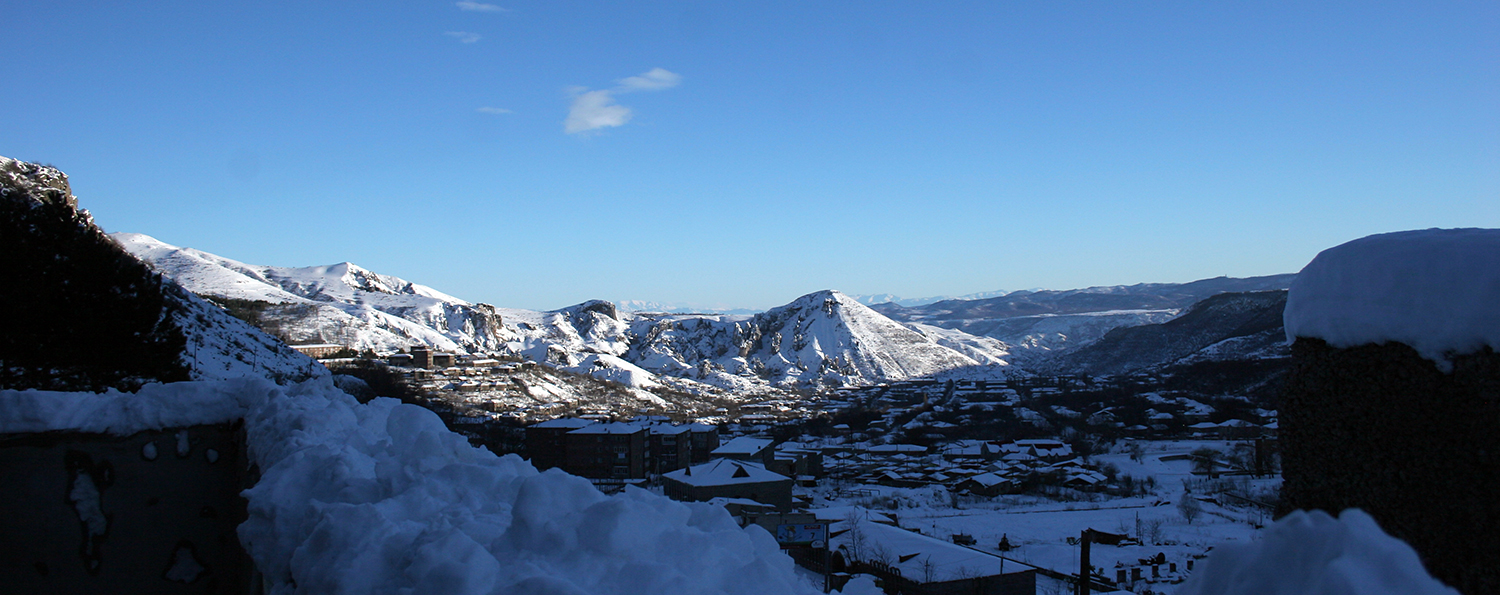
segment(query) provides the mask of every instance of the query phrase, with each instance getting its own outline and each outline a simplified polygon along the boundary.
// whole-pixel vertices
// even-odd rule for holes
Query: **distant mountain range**
[[[358,350],[399,351],[418,343],[453,352],[515,354],[565,370],[585,373],[646,390],[664,386],[691,392],[869,384],[960,371],[973,375],[1076,370],[1114,373],[1168,352],[1184,358],[1205,345],[1179,342],[1160,354],[1128,342],[1108,342],[1075,359],[1066,356],[1121,329],[1169,323],[1193,303],[1221,293],[1285,289],[1292,274],[1246,279],[1216,278],[1184,284],[1146,284],[1061,291],[1017,291],[974,300],[949,299],[909,308],[889,301],[872,307],[832,289],[813,293],[779,307],[753,314],[650,312],[652,304],[632,303],[637,313],[607,301],[592,301],[548,312],[503,308],[468,302],[435,289],[344,263],[319,267],[287,268],[246,264],[193,249],[176,247],[139,234],[114,234],[122,247],[193,291],[251,320],[263,329],[293,343],[338,343]],[[1211,327],[1196,335],[1204,340],[1226,330]],[[1112,358],[1104,352],[1125,348],[1131,353]]]
[[[1011,361],[1027,368],[1098,340],[1112,329],[1162,323],[1177,317],[1183,308],[1218,293],[1286,290],[1295,274],[1247,278],[1220,277],[1181,284],[1154,283],[1125,286],[1105,286],[1071,290],[1023,290],[978,300],[946,300],[915,307],[905,307],[892,303],[877,304],[872,308],[899,322],[924,324],[996,339],[1010,346]]]
[[[968,294],[959,296],[935,296],[919,298],[902,298],[894,294],[855,295],[851,297],[863,304],[872,306],[889,303],[909,308],[926,305],[942,301],[963,300],[977,300],[1008,295],[1011,291],[998,290]]]
[[[251,319],[267,331],[294,343],[337,343],[357,350],[398,351],[419,343],[455,352],[515,354],[562,369],[590,374],[648,390],[672,378],[674,388],[752,390],[756,388],[862,384],[912,378],[957,368],[1005,364],[1005,345],[933,328],[924,332],[903,326],[836,291],[817,292],[755,315],[630,313],[607,301],[593,301],[549,312],[501,308],[469,302],[405,280],[368,271],[350,263],[314,267],[288,268],[247,264],[197,250],[177,247],[140,234],[113,234],[116,243],[189,289]]]

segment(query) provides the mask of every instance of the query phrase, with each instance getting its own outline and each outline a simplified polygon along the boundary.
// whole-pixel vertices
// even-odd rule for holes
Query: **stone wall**
[[[239,493],[251,484],[243,433],[237,423],[143,432],[126,437],[68,432],[0,436],[0,529],[0,593],[136,593],[169,594],[249,593],[254,583],[253,565],[241,546],[235,528],[246,519],[246,503]]]
[[[1500,593],[1500,485],[1500,355],[1490,350],[1454,358],[1452,374],[1446,374],[1405,344],[1393,343],[1337,349],[1318,339],[1299,338],[1293,346],[1293,368],[1283,391],[1280,422],[1283,474],[1283,513],[1293,509],[1321,509],[1334,514],[1355,506],[1369,512],[1385,531],[1411,544],[1419,553],[1430,574],[1469,595]]]

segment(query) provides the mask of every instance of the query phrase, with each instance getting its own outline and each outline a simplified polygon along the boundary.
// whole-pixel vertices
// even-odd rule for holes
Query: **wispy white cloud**
[[[514,111],[505,108],[489,107],[479,107],[476,111],[487,114],[510,114]]]
[[[470,0],[463,0],[455,3],[463,11],[482,12],[490,12],[494,13],[503,12],[508,12],[511,10],[497,5],[481,3]]]
[[[653,91],[671,88],[680,84],[681,76],[661,68],[654,68],[645,73],[619,80],[617,86],[610,89],[592,90],[582,87],[570,89],[573,99],[564,127],[566,134],[576,134],[604,128],[622,126],[633,117],[632,109],[615,103],[615,95],[639,91]]]
[[[658,67],[640,75],[626,78],[619,81],[618,92],[623,92],[641,90],[658,90],[670,88],[679,84],[682,76]]]
[[[482,36],[476,33],[457,31],[445,32],[445,35],[452,37],[463,43],[467,44],[474,43],[482,39]]]
[[[565,123],[565,133],[574,134],[607,127],[618,127],[628,122],[634,116],[630,109],[614,103],[614,98],[609,90],[577,92]]]

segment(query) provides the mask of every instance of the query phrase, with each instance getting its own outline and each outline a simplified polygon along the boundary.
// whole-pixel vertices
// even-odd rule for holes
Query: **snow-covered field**
[[[822,508],[819,517],[837,520],[852,516],[893,515],[901,527],[945,540],[956,534],[966,534],[977,540],[972,548],[994,555],[992,571],[998,571],[1001,562],[1039,567],[1065,574],[1078,573],[1080,547],[1067,542],[1088,529],[1133,537],[1144,543],[1124,546],[1096,545],[1091,548],[1091,563],[1109,580],[1116,579],[1116,568],[1142,567],[1143,581],[1138,588],[1171,594],[1188,574],[1187,561],[1200,561],[1211,549],[1226,543],[1248,543],[1255,539],[1260,527],[1270,522],[1269,512],[1253,505],[1236,506],[1229,502],[1199,501],[1200,511],[1190,522],[1179,508],[1188,485],[1204,480],[1192,474],[1192,462],[1182,457],[1202,447],[1228,452],[1234,444],[1223,441],[1182,440],[1178,441],[1140,441],[1139,461],[1124,451],[1092,457],[1096,464],[1112,464],[1135,479],[1154,478],[1156,489],[1151,495],[1119,498],[1076,493],[1077,502],[1034,496],[1002,496],[992,500],[956,501],[942,487],[898,488],[875,485],[842,486],[808,490]],[[1245,479],[1246,488],[1273,491],[1279,479]],[[1161,555],[1165,558],[1154,580],[1151,567],[1140,561]],[[1014,548],[1007,551],[998,548],[1003,537]]]

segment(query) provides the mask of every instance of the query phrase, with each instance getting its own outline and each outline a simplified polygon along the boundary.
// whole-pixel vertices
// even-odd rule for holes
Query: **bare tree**
[[[1177,506],[1184,519],[1191,525],[1194,521],[1202,512],[1202,507],[1196,498],[1190,493],[1184,493]]]

